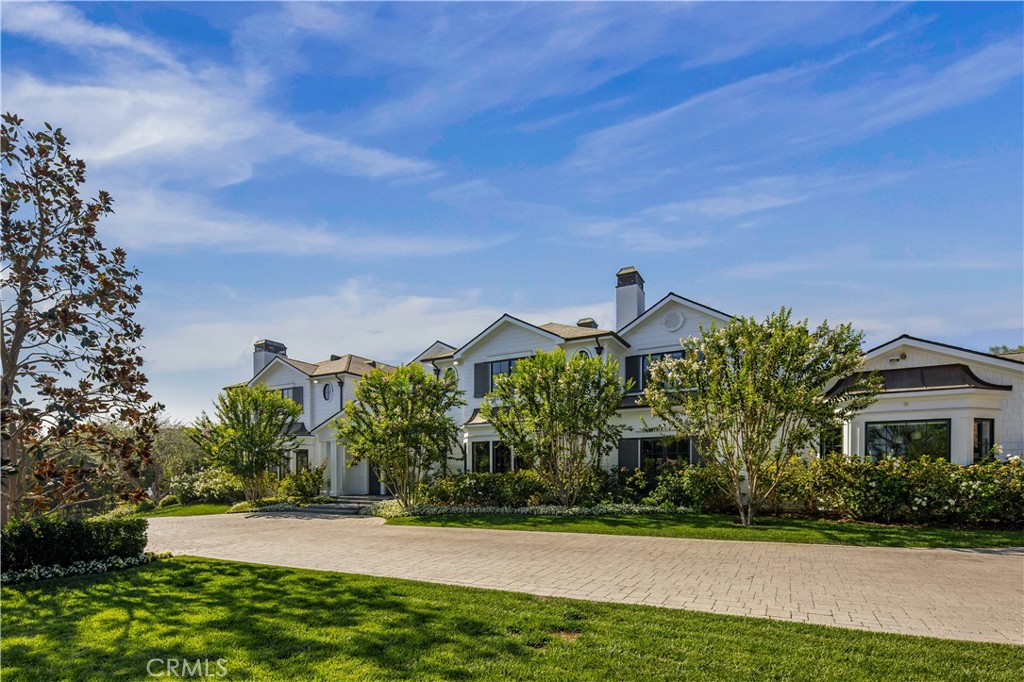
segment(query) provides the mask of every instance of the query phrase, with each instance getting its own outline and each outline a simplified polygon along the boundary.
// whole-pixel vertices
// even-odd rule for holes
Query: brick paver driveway
[[[150,519],[150,550],[292,567],[348,572],[592,600],[644,604],[728,614],[765,617],[863,629],[972,640],[1024,644],[1024,550],[896,549],[515,531],[388,526],[379,519],[301,514],[159,518]]]

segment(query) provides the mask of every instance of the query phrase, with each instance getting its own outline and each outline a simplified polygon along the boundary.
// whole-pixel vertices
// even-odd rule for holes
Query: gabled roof
[[[876,372],[882,377],[883,383],[881,393],[962,389],[980,389],[1004,391],[1011,391],[1013,386],[996,384],[981,379],[975,375],[968,365],[958,363],[953,364],[934,365],[883,370]],[[828,393],[829,397],[857,382],[867,373],[860,372],[841,379]]]
[[[623,335],[627,333],[636,326],[659,310],[670,302],[675,302],[699,311],[716,318],[726,321],[730,320],[733,316],[716,309],[678,295],[673,292],[669,292],[668,294],[638,316],[618,330],[618,334]]]
[[[450,357],[455,353],[456,347],[436,339],[432,344],[413,359],[413,362],[423,362]]]
[[[329,376],[340,374],[348,374],[356,376],[361,376],[375,368],[380,367],[389,370],[394,369],[392,366],[355,355],[349,354],[342,356],[333,356],[329,359],[318,363],[310,363],[279,355],[274,356],[266,366],[245,384],[251,385],[255,382],[276,363],[282,363],[295,369],[310,377]]]
[[[901,345],[907,345],[937,352],[968,360],[979,360],[989,364],[1017,371],[1021,371],[1024,366],[1024,361],[965,348],[912,336],[905,334],[865,351],[863,356],[865,360],[875,358],[890,352]]]
[[[614,331],[551,322],[540,325],[535,325],[506,313],[457,350],[446,354],[421,359],[436,359],[461,355],[468,349],[486,336],[500,325],[509,323],[545,336],[555,343],[571,340],[605,337],[613,338],[627,348],[629,344]]]
[[[576,340],[603,337],[611,337],[616,339],[624,346],[628,348],[629,344],[614,331],[576,325],[568,325],[550,322],[538,326],[539,327],[560,337],[564,340]]]
[[[461,355],[496,328],[504,324],[512,324],[547,337],[551,340],[556,342],[564,340],[560,336],[537,326],[505,313],[473,338],[453,353],[453,357]]]

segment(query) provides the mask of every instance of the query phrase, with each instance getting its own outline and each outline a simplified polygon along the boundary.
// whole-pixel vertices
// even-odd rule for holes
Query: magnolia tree
[[[564,506],[572,506],[578,502],[581,492],[600,460],[619,440],[623,427],[612,423],[629,387],[622,384],[616,361],[602,362],[600,358],[578,357],[568,360],[564,351],[559,349],[549,353],[538,351],[534,357],[518,360],[512,373],[497,379],[496,385],[481,409],[482,416],[490,422],[501,439],[511,447],[518,461],[523,461],[535,469],[554,497]]]
[[[838,427],[848,418],[873,403],[881,382],[877,374],[859,374],[862,335],[846,323],[831,329],[826,322],[812,330],[806,321],[793,322],[790,310],[783,308],[762,322],[739,316],[723,327],[701,328],[701,336],[682,339],[683,359],[665,359],[652,364],[641,402],[651,407],[652,414],[682,435],[698,442],[704,464],[717,470],[726,493],[734,500],[743,525],[750,525],[755,515],[783,479],[794,457],[804,453],[825,429]],[[854,382],[840,384],[829,392],[839,379],[856,374]]]
[[[186,432],[212,465],[236,476],[241,480],[245,498],[248,502],[258,500],[270,491],[270,469],[279,465],[289,452],[297,447],[297,439],[293,432],[303,410],[300,406],[280,393],[261,384],[252,387],[242,386],[230,388],[221,393],[215,401],[215,420],[204,412]]]
[[[380,479],[404,507],[417,504],[423,483],[433,474],[446,469],[449,459],[459,447],[457,422],[447,413],[465,404],[454,374],[438,377],[426,372],[420,364],[414,363],[394,369],[380,367],[365,374],[355,386],[355,400],[347,403],[342,414],[335,422],[339,443],[345,444],[350,466],[364,460],[377,471]]]
[[[142,293],[138,270],[128,266],[126,254],[121,248],[107,249],[97,237],[97,226],[103,217],[113,212],[111,196],[101,190],[93,200],[79,196],[85,177],[85,162],[70,155],[67,137],[47,123],[41,131],[26,130],[22,120],[9,112],[2,117],[2,295],[0,335],[2,444],[2,515],[4,522],[14,515],[52,512],[87,502],[111,491],[130,497],[144,497],[139,478],[148,461],[159,405],[150,399],[140,351],[143,328],[134,318]]]

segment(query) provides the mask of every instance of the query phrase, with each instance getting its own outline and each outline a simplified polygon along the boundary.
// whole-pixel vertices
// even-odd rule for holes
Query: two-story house
[[[656,429],[648,409],[636,405],[637,397],[643,389],[650,363],[664,356],[681,353],[680,338],[700,334],[700,326],[729,323],[730,315],[670,292],[652,305],[647,307],[643,278],[635,267],[627,267],[618,271],[615,293],[616,330],[602,329],[589,317],[574,324],[551,322],[535,324],[505,314],[459,348],[437,341],[413,360],[438,373],[455,372],[468,403],[456,417],[462,425],[466,459],[455,470],[501,472],[516,468],[515,455],[499,441],[493,429],[480,415],[481,404],[497,376],[511,372],[517,359],[533,355],[537,350],[550,351],[561,347],[569,357],[580,355],[617,360],[623,380],[631,379],[633,385],[618,417],[626,429],[617,451],[609,453],[602,465],[636,467],[651,460],[696,461],[697,451],[688,440],[669,441],[670,432]]]
[[[269,340],[255,342],[253,358],[253,377],[245,384],[250,386],[262,383],[288,397],[302,407],[303,412],[296,429],[299,446],[282,465],[280,474],[286,469],[293,472],[326,463],[326,487],[330,495],[379,494],[383,491],[378,477],[365,461],[351,467],[347,461],[344,445],[338,443],[332,423],[340,414],[346,402],[353,399],[356,384],[365,373],[377,367],[390,367],[373,360],[354,355],[333,355],[325,361],[311,363],[289,358],[286,347],[281,343]]]
[[[697,461],[697,449],[690,441],[666,439],[670,432],[659,430],[648,409],[636,405],[636,397],[643,390],[649,364],[659,358],[681,352],[680,338],[700,334],[700,327],[728,323],[729,314],[670,292],[647,308],[644,280],[636,268],[625,267],[616,274],[615,329],[599,329],[592,319],[581,319],[574,325],[555,323],[534,324],[505,314],[460,347],[437,341],[413,360],[436,372],[455,372],[469,404],[455,416],[463,426],[464,459],[455,470],[502,472],[516,467],[515,455],[499,441],[493,429],[480,415],[480,405],[498,375],[510,373],[518,359],[542,350],[564,349],[569,356],[580,354],[618,361],[623,379],[632,379],[634,385],[618,415],[626,430],[617,450],[609,453],[602,465],[636,467],[653,460]],[[1007,454],[1024,452],[1024,363],[1020,357],[988,354],[904,335],[865,352],[864,369],[881,371],[885,385],[875,404],[845,424],[841,432],[824,437],[818,448],[862,457],[911,456],[925,452],[964,465],[983,459],[997,442]]]
[[[452,415],[461,426],[462,455],[451,467],[455,471],[502,472],[516,468],[515,454],[501,443],[492,427],[480,416],[480,407],[496,376],[511,372],[520,358],[562,347],[568,356],[583,355],[618,361],[622,380],[631,379],[634,384],[617,416],[625,430],[618,448],[606,454],[602,466],[637,467],[652,461],[698,461],[697,447],[686,439],[673,440],[669,431],[659,429],[649,410],[635,404],[643,389],[650,363],[666,355],[681,353],[680,338],[700,334],[700,326],[729,323],[729,314],[670,292],[648,308],[643,278],[634,266],[616,272],[614,329],[602,329],[589,317],[570,324],[551,322],[536,324],[505,314],[459,347],[438,340],[412,360],[437,374],[454,372],[468,403]],[[997,442],[1007,454],[1024,454],[1024,358],[989,354],[904,335],[864,352],[864,370],[881,371],[885,387],[875,403],[819,445],[822,449],[859,457],[912,456],[926,452],[966,465],[985,457]],[[365,462],[350,468],[331,424],[347,400],[352,400],[358,378],[380,363],[353,355],[337,356],[316,364],[290,359],[283,344],[266,340],[255,343],[254,374],[248,385],[262,382],[292,398],[303,407],[299,449],[290,457],[289,469],[326,462],[330,494],[381,493],[380,481]]]

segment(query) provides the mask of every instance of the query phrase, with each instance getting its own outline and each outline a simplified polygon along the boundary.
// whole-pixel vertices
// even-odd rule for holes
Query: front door
[[[377,472],[374,466],[368,462],[369,479],[368,492],[369,495],[380,495],[380,480]]]

